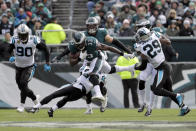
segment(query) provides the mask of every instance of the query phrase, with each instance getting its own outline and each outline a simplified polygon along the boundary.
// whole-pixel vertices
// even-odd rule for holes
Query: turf
[[[136,122],[137,121],[139,122],[143,121],[148,122],[178,122],[182,123],[185,122],[191,122],[196,124],[196,109],[192,109],[190,113],[184,117],[178,116],[179,110],[175,109],[157,109],[153,110],[152,114],[153,115],[149,117],[145,117],[143,113],[138,113],[137,110],[133,109],[109,109],[105,111],[107,112],[101,113],[100,113],[98,109],[94,110],[94,113],[91,115],[86,115],[82,112],[86,111],[83,109],[62,109],[55,112],[53,118],[49,118],[47,114],[47,110],[46,109],[42,109],[37,113],[33,114],[27,113],[17,113],[16,110],[10,110],[12,109],[7,110],[1,109],[0,112],[0,123],[9,122],[66,122],[70,123],[81,122],[122,122],[132,121]],[[143,128],[133,129],[122,127],[122,129],[118,128],[111,129],[106,127],[102,129],[90,129],[58,128],[39,128],[35,127],[31,128],[23,127],[1,127],[0,125],[0,131],[33,131],[51,131],[49,130],[56,131],[65,130],[74,131],[78,130],[83,131],[88,131],[109,130],[117,130],[136,131],[145,130]],[[189,130],[191,131],[196,129],[188,128],[190,129],[176,128],[176,131]],[[144,131],[153,130],[155,129],[148,128]],[[167,131],[171,130],[167,129]],[[157,129],[159,128],[154,128]]]

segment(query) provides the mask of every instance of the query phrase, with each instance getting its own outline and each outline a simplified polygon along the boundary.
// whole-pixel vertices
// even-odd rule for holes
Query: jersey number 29
[[[28,57],[32,56],[32,48],[30,47],[22,48],[24,47],[17,47],[16,51],[16,55],[19,56],[24,56]]]
[[[148,56],[151,56],[149,57],[154,58],[157,54],[161,52],[160,42],[156,41],[158,40],[153,40],[155,41],[152,41],[152,45],[150,44],[145,45],[143,48],[144,51],[148,50],[147,51]]]

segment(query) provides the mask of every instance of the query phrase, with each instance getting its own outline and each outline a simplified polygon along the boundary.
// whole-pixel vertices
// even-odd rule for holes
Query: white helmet
[[[26,43],[28,40],[30,30],[28,26],[24,24],[20,24],[17,28],[17,33],[19,38],[22,43]]]
[[[139,29],[138,30],[135,37],[136,37],[139,42],[142,41],[146,41],[150,38],[151,34],[150,30],[144,27],[143,27]]]

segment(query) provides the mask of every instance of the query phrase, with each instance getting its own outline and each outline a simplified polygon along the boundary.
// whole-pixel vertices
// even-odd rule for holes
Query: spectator
[[[177,22],[177,26],[181,29],[183,26],[183,24],[182,17],[178,16],[179,17],[176,17]]]
[[[169,25],[167,30],[166,33],[168,36],[178,36],[180,31],[179,27],[176,25],[176,20],[172,20],[171,23],[171,25]]]
[[[1,60],[8,61],[10,57],[10,55],[8,51],[10,39],[11,37],[9,33],[6,33],[4,34],[5,38],[4,40],[0,40],[0,60],[3,61]]]
[[[162,24],[160,20],[157,20],[156,23],[155,27],[161,28],[159,29],[162,31],[159,31],[163,34],[166,34],[166,29]]]
[[[147,6],[145,5],[139,5],[137,9],[137,13],[133,16],[132,21],[134,24],[138,21],[142,19],[147,19]]]
[[[106,19],[105,18],[105,11],[106,10],[102,9],[98,11],[98,15],[100,16],[100,23],[99,28],[105,28]]]
[[[102,9],[102,7],[98,2],[95,6],[94,11],[91,11],[89,15],[89,17],[96,17],[94,16],[98,15],[98,11]]]
[[[14,16],[15,16],[18,8],[19,8],[19,4],[18,0],[12,0],[11,3],[11,10]]]
[[[133,36],[135,33],[133,29],[131,28],[130,27],[130,21],[127,19],[126,18],[123,22],[123,24],[120,30],[120,32],[119,36]]]
[[[4,4],[1,4],[0,15],[1,17],[2,15],[8,13],[6,12],[7,10],[7,6],[4,2]]]
[[[167,28],[170,24],[171,26],[171,21],[176,19],[176,11],[173,9],[171,9],[168,16],[167,20],[167,24],[166,26]]]
[[[159,16],[159,12],[158,9],[154,9],[153,12],[152,16],[149,18],[149,20],[152,26],[153,25],[154,25],[156,20],[157,20]]]
[[[112,7],[111,11],[114,16],[114,20],[117,21],[118,19],[118,14],[119,16],[118,11],[118,9],[116,7]]]
[[[137,91],[138,84],[138,80],[136,79],[139,74],[139,71],[135,71],[134,75],[133,77],[131,73],[127,71],[124,71],[122,72],[117,73],[119,74],[122,80],[123,87],[124,91],[124,106],[125,108],[129,108],[129,89],[131,89],[133,105],[134,105],[134,108],[136,108],[140,107],[139,104],[138,96]],[[132,59],[128,60],[122,56],[120,56],[117,61],[116,64],[116,65],[121,66],[130,66],[139,62],[138,58],[136,57]]]
[[[13,35],[14,28],[13,24],[11,24],[8,20],[8,19],[7,15],[3,15],[2,18],[0,25],[0,34],[5,35],[7,33],[11,33],[9,34]]]
[[[15,19],[15,18],[10,9],[7,9],[7,16],[10,23],[13,24]]]
[[[33,35],[36,35],[36,32],[37,30],[41,30],[42,29],[42,25],[40,20],[39,20],[35,21],[35,22],[32,32]]]
[[[63,30],[62,26],[58,24],[57,23],[57,18],[55,17],[54,16],[51,20],[51,22],[45,26],[43,32],[42,33],[42,38],[45,40],[46,44],[62,44],[60,43],[66,39],[66,35],[64,31],[48,32],[44,32],[44,31],[51,30]]]
[[[118,25],[114,20],[114,16],[115,15],[111,14],[107,16],[107,20],[105,26],[106,29],[107,27],[108,33],[112,36],[116,36],[117,35],[119,26]]]
[[[19,21],[23,20],[26,20],[27,18],[27,14],[25,13],[23,8],[20,8],[17,14],[16,13],[16,17]]]
[[[165,28],[165,26],[167,22],[166,16],[161,14],[160,16],[159,14],[158,21],[159,19],[161,23]]]
[[[119,18],[119,22],[121,22],[122,23],[124,19],[128,19],[129,17],[133,18],[132,17],[135,13],[135,11],[129,9],[131,8],[127,5],[126,4],[123,8],[123,10],[121,14],[120,12]]]
[[[186,19],[185,19],[183,23],[183,27],[180,31],[180,36],[193,36],[194,35],[193,31],[190,26],[190,21]]]
[[[179,5],[177,9],[178,15],[179,16],[183,16],[184,14],[184,8],[182,3],[179,3]]]
[[[92,12],[95,6],[95,2],[94,4],[93,0],[88,0],[87,5],[88,11],[89,13]]]

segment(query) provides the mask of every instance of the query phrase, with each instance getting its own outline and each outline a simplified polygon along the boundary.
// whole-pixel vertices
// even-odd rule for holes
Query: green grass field
[[[12,109],[7,110],[1,109],[0,112],[0,131],[60,131],[64,130],[71,131],[96,131],[103,130],[120,131],[124,130],[129,131],[141,131],[143,130],[148,131],[153,130],[153,131],[157,130],[162,131],[162,130],[173,131],[196,131],[196,109],[192,109],[190,113],[186,116],[182,117],[177,115],[179,110],[175,109],[156,109],[152,111],[152,116],[148,117],[144,117],[144,113],[139,113],[134,109],[107,109],[105,113],[100,113],[98,109],[95,109],[93,115],[86,115],[83,113],[86,109],[63,109],[56,111],[53,118],[49,118],[47,114],[47,109],[41,109],[38,113],[34,114],[24,113],[17,113],[16,110],[10,110]]]

